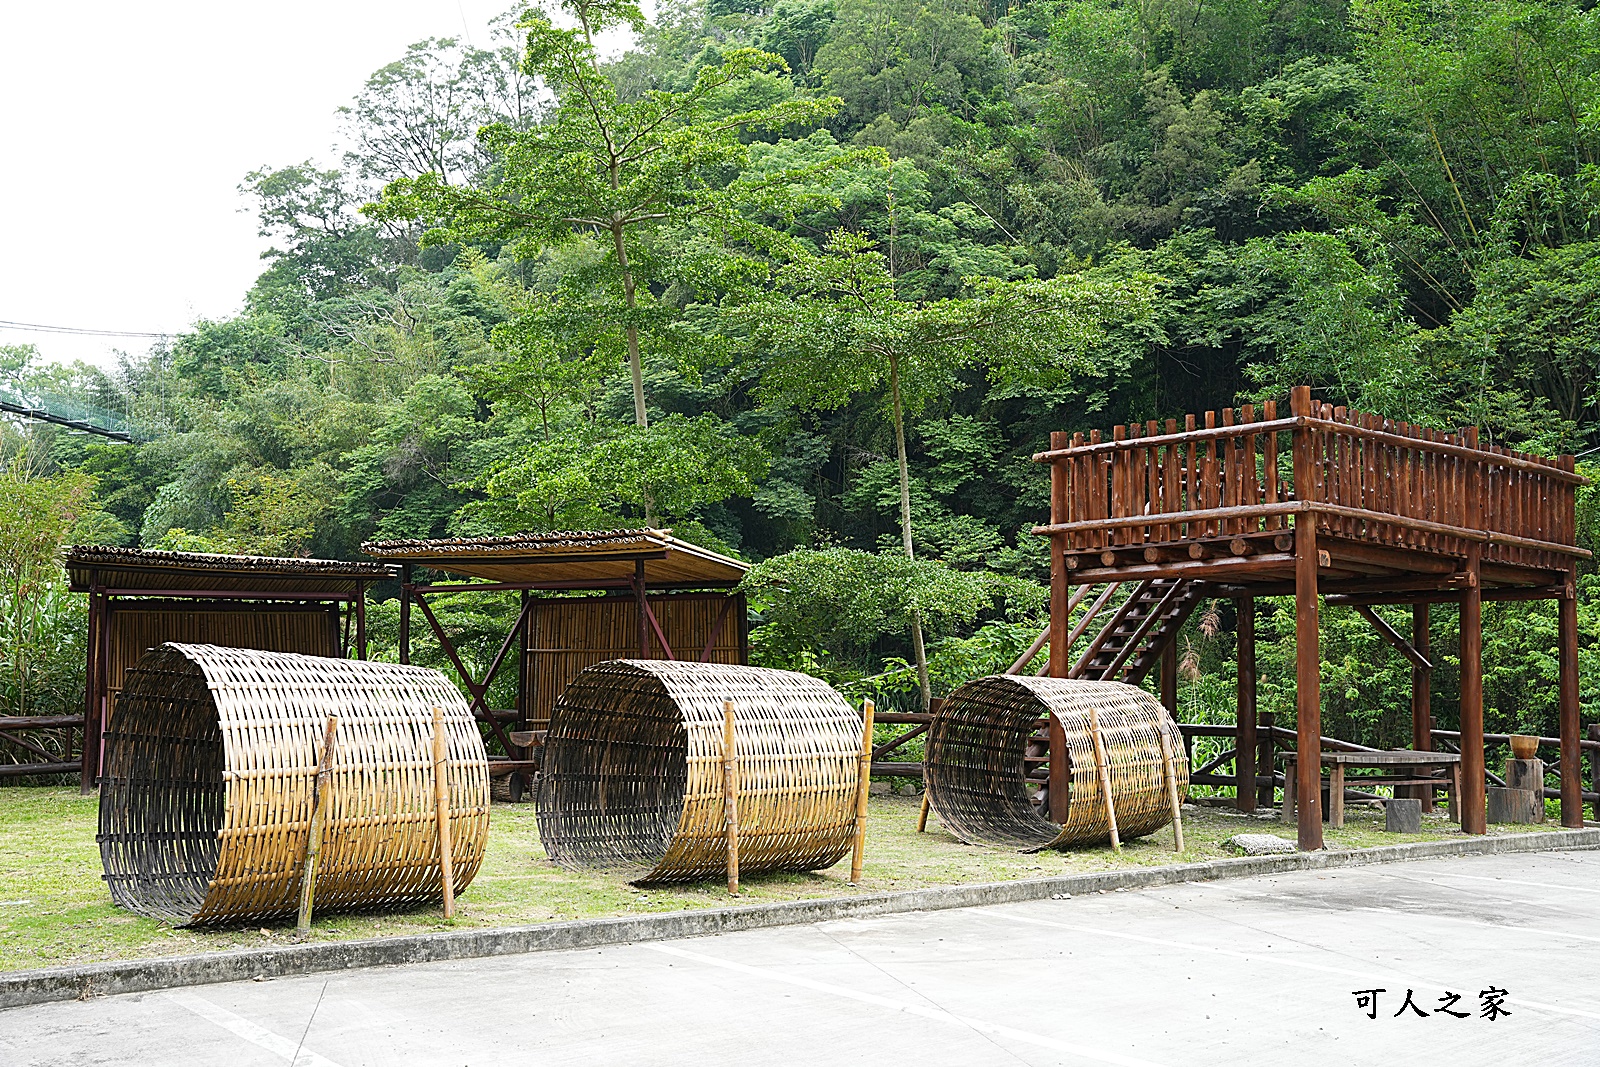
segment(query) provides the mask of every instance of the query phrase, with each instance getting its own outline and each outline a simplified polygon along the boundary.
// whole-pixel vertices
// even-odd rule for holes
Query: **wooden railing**
[[[1065,535],[1069,552],[1285,532],[1308,513],[1316,516],[1318,531],[1329,536],[1449,556],[1464,556],[1470,543],[1480,544],[1484,561],[1560,570],[1586,551],[1576,548],[1575,489],[1586,481],[1575,473],[1572,456],[1550,459],[1479,443],[1476,427],[1452,434],[1311,401],[1308,389],[1296,389],[1288,418],[1280,418],[1275,402],[1187,416],[1180,430],[1176,420],[1114,427],[1109,441],[1098,431],[1074,435],[1033,458],[1051,464],[1063,481],[1064,512],[1034,532]]]

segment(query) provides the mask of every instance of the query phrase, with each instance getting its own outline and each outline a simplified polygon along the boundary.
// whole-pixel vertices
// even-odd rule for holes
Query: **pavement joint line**
[[[792,985],[931,1020],[955,1024],[982,1034],[1067,1053],[1083,1058],[1120,1067],[1161,1067],[1152,1061],[1107,1050],[1070,1043],[1059,1039],[956,1013],[940,1008],[909,1003],[867,992],[786,973],[770,968],[761,968],[664,944],[648,944],[641,947],[660,953],[768,980]]]
[[[1264,961],[1294,968],[1352,977],[1364,981],[1372,980],[1372,973],[1351,970],[1287,958],[1265,951],[1251,953],[1197,943],[1171,940],[1077,924],[1070,924],[1017,915],[1007,911],[996,911],[991,914],[1026,924],[1054,927],[1070,931],[1134,941],[1161,947],[1204,952],[1228,956],[1248,962]],[[1507,996],[1505,1002],[1552,1013],[1600,1020],[1600,1013]],[[1447,989],[1450,984],[1414,974],[1390,964],[1374,961],[1373,969],[1390,973],[1421,985],[1430,982]],[[1414,913],[1397,912],[1387,909],[1364,908],[1358,910],[1410,916]]]
[[[0,972],[0,1009],[40,1003],[263,978],[277,978],[369,967],[410,964],[708,936],[747,930],[912,912],[988,906],[1044,899],[1063,892],[1078,896],[1096,892],[1450,857],[1600,848],[1600,827],[1488,836],[1459,837],[1359,849],[1213,859],[1189,864],[1128,868],[1004,882],[942,886],[840,897],[635,916],[619,916],[508,927],[469,928],[396,937],[229,950],[174,957],[139,958],[26,971]]]
[[[238,1037],[282,1058],[292,1067],[340,1067],[340,1065],[273,1032],[195,993],[184,991],[172,991],[165,994],[166,998]]]

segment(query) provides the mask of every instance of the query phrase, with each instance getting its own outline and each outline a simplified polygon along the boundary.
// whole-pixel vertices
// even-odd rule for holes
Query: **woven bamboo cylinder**
[[[648,660],[615,660],[591,666],[577,676],[553,706],[537,797],[538,828],[548,856],[566,868],[614,870],[642,885],[725,877],[728,857],[723,777],[724,701],[733,701],[738,758],[738,838],[740,874],[776,871],[800,872],[831,867],[852,847],[862,717],[826,684],[807,675],[740,665]]]
[[[1171,822],[1169,784],[1164,777],[1161,736],[1165,732],[1174,751],[1183,752],[1181,735],[1166,709],[1150,694],[1124,683],[1005,675],[977,679],[956,689],[943,703],[930,726],[925,756],[926,796],[943,823],[963,842],[1014,846],[1030,851],[1110,840],[1111,823],[1099,783],[1089,710],[1095,708],[1106,752],[1106,765],[1119,833],[1124,841],[1152,833]],[[1054,716],[1066,734],[1068,800],[1066,821],[1058,825],[1044,818],[1035,805],[1024,759],[1028,739],[1045,716]],[[1189,770],[1182,760],[1173,761],[1178,795],[1187,791]]]
[[[485,749],[467,705],[457,689],[436,671],[418,667],[169,642],[151,650],[129,672],[108,738],[101,792],[99,840],[105,876],[115,904],[143,914],[186,925],[216,925],[294,915],[306,850],[320,742],[328,715],[338,715],[338,730],[314,900],[316,915],[359,909],[406,908],[439,901],[442,895],[432,765],[432,706],[444,708],[449,754],[450,820],[457,888],[464,888],[478,870],[487,838],[489,795]]]

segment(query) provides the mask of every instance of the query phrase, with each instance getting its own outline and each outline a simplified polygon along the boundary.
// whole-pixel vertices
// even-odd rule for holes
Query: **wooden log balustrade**
[[[1475,426],[1449,433],[1317,402],[1303,386],[1292,392],[1287,416],[1275,402],[1165,420],[1051,438],[1050,448],[1033,457],[1051,468],[1051,520],[1033,531],[1050,538],[1052,571],[1050,673],[1063,677],[1074,668],[1067,655],[1084,586],[1145,582],[1165,596],[1232,598],[1239,618],[1239,727],[1247,752],[1255,754],[1254,598],[1292,595],[1296,598],[1298,767],[1302,776],[1298,842],[1304,850],[1323,846],[1315,780],[1320,746],[1319,613],[1325,604],[1355,606],[1413,665],[1413,747],[1432,747],[1429,604],[1461,604],[1462,829],[1479,834],[1485,830],[1480,605],[1487,600],[1557,599],[1562,824],[1581,827],[1583,791],[1577,680],[1576,563],[1590,554],[1576,545],[1576,489],[1585,483],[1571,456],[1541,457],[1482,442]],[[1134,654],[1162,667],[1163,700],[1175,699],[1175,656],[1169,635],[1163,643]],[[1375,604],[1412,604],[1414,612],[1410,641],[1369,610]],[[1272,767],[1246,755],[1244,777],[1271,782]],[[1241,808],[1271,799],[1269,786],[1238,791]]]

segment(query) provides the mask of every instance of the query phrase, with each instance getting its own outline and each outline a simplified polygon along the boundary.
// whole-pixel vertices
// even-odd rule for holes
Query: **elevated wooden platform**
[[[1294,390],[1287,418],[1272,403],[1175,420],[1114,428],[1109,436],[1053,434],[1050,449],[1033,457],[1052,471],[1051,522],[1034,529],[1052,542],[1050,673],[1069,674],[1074,586],[1137,581],[1204,583],[1206,595],[1231,597],[1240,604],[1240,759],[1255,751],[1253,597],[1293,594],[1297,600],[1298,737],[1308,776],[1321,733],[1318,655],[1318,600],[1355,607],[1413,662],[1414,749],[1429,745],[1428,604],[1454,601],[1462,606],[1463,827],[1469,832],[1484,833],[1481,679],[1481,602],[1486,599],[1555,599],[1560,603],[1563,820],[1580,826],[1575,563],[1589,554],[1576,545],[1575,492],[1584,481],[1570,456],[1549,459],[1481,443],[1476,427],[1449,434],[1315,402],[1308,388]],[[1372,604],[1413,604],[1413,632],[1409,642],[1369,609]],[[1300,809],[1301,847],[1322,847],[1321,816],[1312,802]],[[1240,777],[1250,781],[1256,769],[1240,766]],[[1313,798],[1317,790],[1307,781],[1300,794]]]

